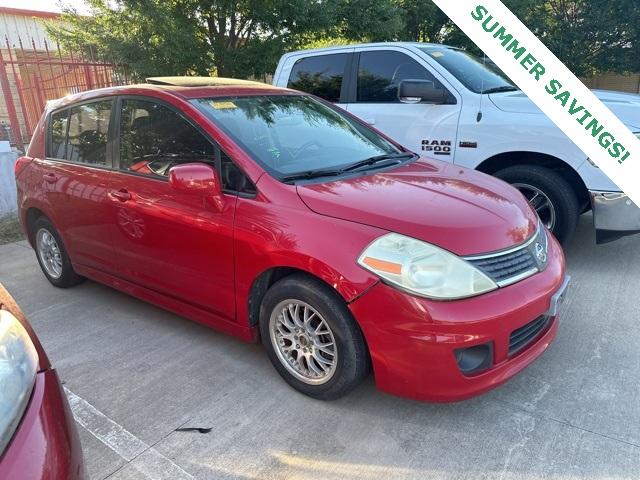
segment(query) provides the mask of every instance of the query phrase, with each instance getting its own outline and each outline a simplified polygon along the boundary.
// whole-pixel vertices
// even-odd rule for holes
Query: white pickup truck
[[[579,215],[592,209],[597,243],[603,243],[640,231],[640,209],[596,166],[497,68],[459,49],[442,45],[419,43],[375,43],[294,52],[282,55],[272,84],[309,92],[337,104],[388,135],[411,150],[494,175],[516,186],[530,202],[546,225],[565,243],[573,234]],[[596,90],[596,95],[634,132],[640,132],[640,95]]]

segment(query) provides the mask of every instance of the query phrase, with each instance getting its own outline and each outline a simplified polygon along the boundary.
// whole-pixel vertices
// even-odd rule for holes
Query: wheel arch
[[[340,298],[347,304],[349,301],[339,289],[324,278],[310,271],[298,267],[282,265],[270,267],[259,274],[252,283],[247,300],[248,316],[249,326],[256,326],[258,323],[260,306],[265,295],[269,288],[278,281],[294,274],[302,274],[322,283],[331,289]]]
[[[51,221],[50,217],[48,217],[44,211],[37,207],[32,206],[27,209],[24,215],[24,222],[25,230],[29,243],[34,247],[34,237],[33,226],[38,219],[43,217],[47,218]]]
[[[517,165],[535,165],[551,169],[560,175],[572,188],[577,199],[582,211],[588,211],[590,207],[590,203],[589,192],[583,180],[577,172],[570,164],[559,158],[551,155],[537,152],[525,151],[514,151],[497,154],[485,160],[476,167],[476,170],[492,175],[505,168]]]
[[[273,266],[262,272],[256,277],[251,286],[247,300],[248,318],[249,326],[258,330],[258,325],[262,301],[270,287],[280,280],[293,275],[299,274],[304,275],[321,283],[326,286],[337,295],[337,297],[347,305],[353,300],[346,299],[342,293],[334,286],[319,276],[309,271],[297,267],[285,266]],[[352,318],[356,327],[361,333],[369,363],[371,366],[371,355],[367,338],[362,327],[349,308],[346,309]],[[366,288],[363,293],[377,283],[377,282]],[[355,297],[357,298],[361,297],[362,293]]]

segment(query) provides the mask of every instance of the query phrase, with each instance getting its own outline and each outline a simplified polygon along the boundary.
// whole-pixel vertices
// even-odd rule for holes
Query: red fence
[[[89,47],[83,52],[61,51],[58,44],[54,50],[45,40],[43,49],[37,49],[34,40],[25,45],[21,38],[12,44],[5,36],[5,45],[0,51],[0,84],[4,100],[4,110],[0,104],[0,118],[4,116],[9,121],[11,143],[22,149],[25,142],[29,140],[47,101],[70,94],[92,89],[126,84],[130,81],[125,67],[95,55]]]

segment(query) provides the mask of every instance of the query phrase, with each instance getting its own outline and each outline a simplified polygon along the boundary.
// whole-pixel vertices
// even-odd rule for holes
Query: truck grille
[[[547,262],[547,254],[548,244],[546,230],[540,224],[537,231],[527,242],[510,250],[483,255],[465,257],[465,259],[488,276],[500,287],[508,286],[545,269]]]
[[[537,318],[531,322],[513,331],[510,336],[509,343],[509,356],[517,353],[525,348],[538,337],[540,333],[547,325],[550,318],[549,316],[545,314]]]

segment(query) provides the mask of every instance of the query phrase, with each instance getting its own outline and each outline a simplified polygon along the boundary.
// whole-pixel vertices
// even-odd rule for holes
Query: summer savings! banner
[[[640,140],[576,77],[565,66],[500,0],[433,0],[465,34],[497,64],[540,109],[607,175],[625,192],[636,205],[640,206]]]

